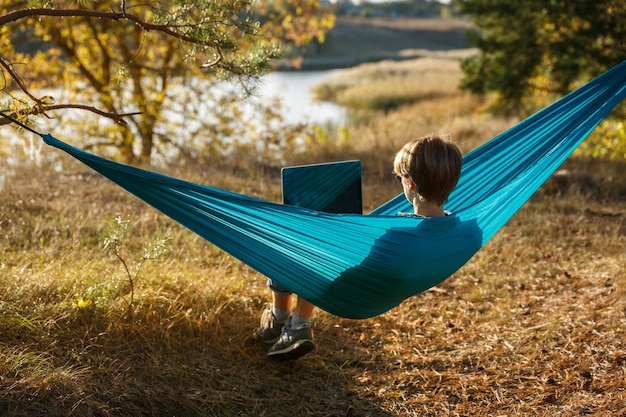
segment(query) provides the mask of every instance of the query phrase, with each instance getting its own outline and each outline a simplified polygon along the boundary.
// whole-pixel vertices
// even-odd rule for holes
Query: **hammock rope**
[[[324,310],[342,317],[365,318],[384,313],[408,298],[442,282],[464,265],[519,209],[626,95],[626,60],[571,93],[465,155],[461,178],[446,206],[453,214],[444,218],[425,219],[397,216],[398,212],[410,211],[411,207],[402,193],[367,215],[325,213],[266,201],[203,185],[193,183],[110,161],[78,149],[47,134],[40,135],[48,145],[61,149],[215,245]]]

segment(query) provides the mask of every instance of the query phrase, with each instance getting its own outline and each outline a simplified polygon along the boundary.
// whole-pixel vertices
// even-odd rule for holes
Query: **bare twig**
[[[5,58],[0,56],[0,66],[10,75],[21,90],[29,97],[36,102],[40,101],[33,95],[29,91],[21,79],[13,69],[13,64],[5,59]]]

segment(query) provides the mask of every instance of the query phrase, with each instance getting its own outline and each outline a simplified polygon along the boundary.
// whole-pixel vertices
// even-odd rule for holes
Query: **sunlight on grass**
[[[3,366],[14,372],[13,384],[15,389],[19,385],[45,388],[46,386],[58,384],[63,385],[71,382],[80,372],[64,366],[59,366],[54,363],[53,356],[43,353],[34,353],[14,349],[4,352],[0,352],[0,362],[4,364]]]
[[[316,89],[319,99],[333,101],[352,109],[361,110],[378,110],[387,111],[395,109],[403,105],[430,98],[440,98],[458,94],[458,85],[462,76],[458,60],[421,59],[402,62],[387,62],[366,64],[347,70],[336,76],[328,79]]]

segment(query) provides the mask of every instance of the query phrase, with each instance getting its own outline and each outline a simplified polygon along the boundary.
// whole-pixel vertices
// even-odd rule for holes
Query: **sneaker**
[[[267,356],[280,359],[296,359],[312,351],[315,347],[313,340],[313,331],[309,326],[305,326],[298,329],[295,329],[287,325],[279,339],[268,351]]]
[[[263,312],[261,316],[260,325],[257,331],[257,335],[258,339],[267,344],[272,344],[278,341],[282,333],[283,329],[285,325],[285,322],[279,322],[274,315],[270,306],[266,308]]]

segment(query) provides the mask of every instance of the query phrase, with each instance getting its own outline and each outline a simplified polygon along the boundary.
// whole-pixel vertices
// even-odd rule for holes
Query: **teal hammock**
[[[346,318],[365,318],[384,313],[408,298],[442,282],[465,264],[515,213],[626,95],[626,61],[615,67],[464,156],[462,175],[446,206],[453,214],[444,218],[425,219],[397,216],[398,212],[411,211],[411,207],[402,194],[366,215],[326,213],[262,200],[203,185],[196,184],[107,160],[75,148],[47,134],[41,135],[47,144],[63,150],[218,247],[326,311]]]

